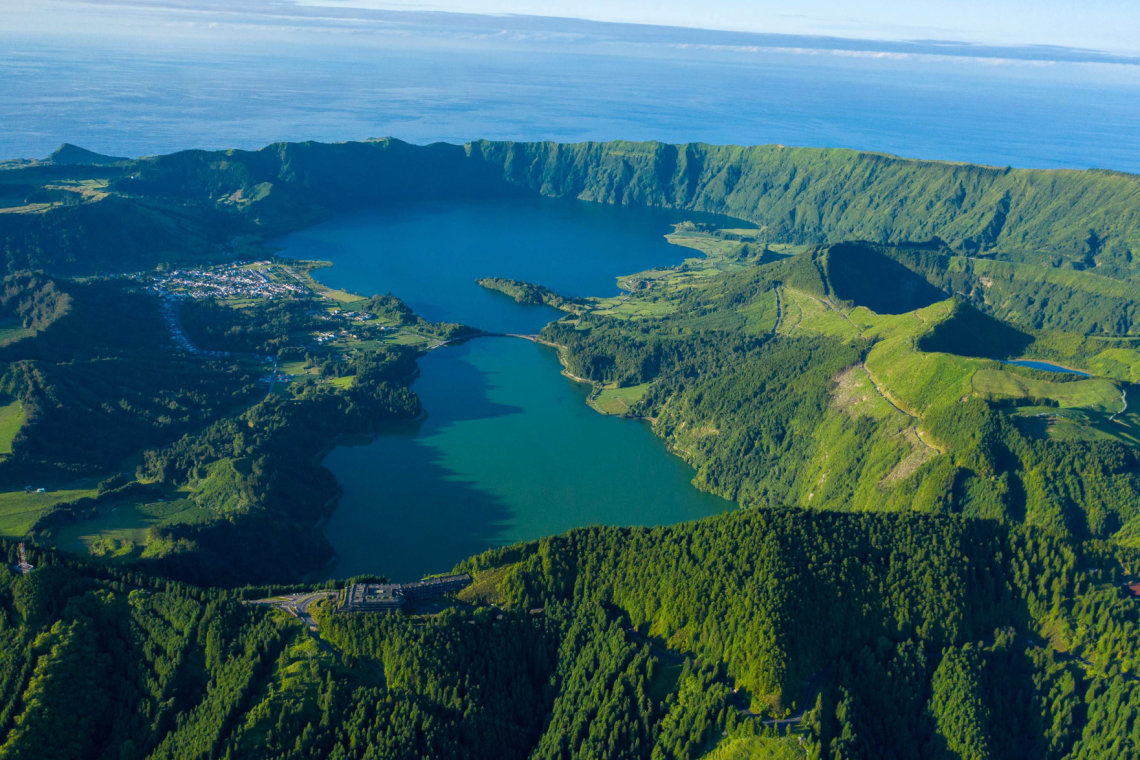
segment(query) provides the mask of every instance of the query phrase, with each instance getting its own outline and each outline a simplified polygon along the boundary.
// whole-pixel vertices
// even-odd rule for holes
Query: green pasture
[[[0,536],[11,538],[23,537],[33,526],[40,517],[47,513],[58,504],[96,495],[95,489],[69,489],[49,491],[42,493],[19,491],[0,493]]]
[[[1052,399],[1062,407],[1081,407],[1097,411],[1115,412],[1121,408],[1121,392],[1114,382],[1098,378],[1067,382],[1057,382],[1020,375],[1008,370],[993,368],[976,370],[972,379],[973,388],[982,396],[993,399],[1027,398]]]
[[[640,400],[645,394],[650,386],[649,382],[627,387],[607,387],[602,389],[590,399],[590,404],[597,410],[606,414],[620,415],[628,413],[631,406]]]
[[[0,346],[10,344],[16,342],[33,334],[32,331],[24,327],[21,321],[17,317],[8,316],[6,317],[0,317]]]
[[[23,403],[17,400],[0,408],[0,455],[11,454],[13,441],[23,424],[26,416]]]
[[[157,526],[203,521],[210,513],[193,500],[184,496],[167,500],[152,500],[148,501],[131,499],[116,500],[100,504],[95,515],[89,519],[55,529],[53,535],[55,545],[64,551],[106,558],[133,556],[151,541],[151,529]]]

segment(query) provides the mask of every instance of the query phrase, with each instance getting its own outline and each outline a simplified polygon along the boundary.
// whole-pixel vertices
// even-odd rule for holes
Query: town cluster
[[[282,281],[270,277],[274,266],[271,262],[254,262],[253,266],[236,264],[214,267],[172,271],[151,276],[149,288],[160,294],[170,294],[197,299],[212,298],[268,298],[305,295],[308,291],[302,284]]]

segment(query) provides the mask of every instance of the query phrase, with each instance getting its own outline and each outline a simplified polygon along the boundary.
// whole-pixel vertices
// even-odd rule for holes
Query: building
[[[339,611],[353,612],[372,611],[389,611],[401,609],[405,601],[399,585],[387,584],[352,584],[346,591],[339,606]]]
[[[342,594],[337,612],[380,612],[401,610],[410,602],[415,602],[441,598],[446,595],[456,593],[472,583],[470,575],[465,574],[439,576],[407,584],[352,584]]]

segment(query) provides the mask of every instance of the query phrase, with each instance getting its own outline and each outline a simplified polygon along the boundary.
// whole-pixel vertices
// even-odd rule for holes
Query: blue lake
[[[1008,364],[1022,366],[1039,370],[1055,372],[1078,375],[1084,377],[1091,377],[1088,373],[1078,370],[1068,368],[1047,362],[1038,360],[1009,360],[1002,363]]]
[[[317,278],[331,286],[369,295],[390,292],[404,300],[427,320],[465,323],[489,332],[533,333],[560,315],[554,309],[516,304],[513,300],[475,285],[477,278],[495,276],[541,283],[566,296],[604,296],[617,294],[616,277],[656,266],[677,263],[697,252],[668,244],[663,237],[677,220],[721,221],[741,227],[752,224],[699,213],[532,198],[464,203],[419,203],[348,214],[277,241],[290,257],[331,260],[336,266],[316,271]]]
[[[404,581],[447,569],[456,561],[486,548],[540,537],[588,524],[653,525],[699,518],[733,508],[732,502],[697,491],[690,483],[694,471],[666,449],[644,422],[600,415],[585,404],[588,387],[562,376],[554,350],[519,338],[489,337],[435,350],[420,359],[421,376],[412,384],[428,412],[425,421],[381,433],[372,440],[334,448],[325,461],[343,487],[343,496],[325,530],[338,555],[336,577],[379,572]],[[693,252],[664,242],[671,222],[711,217],[658,210],[617,208],[584,203],[526,199],[477,203],[416,205],[348,215],[276,241],[290,257],[330,259],[335,266],[317,272],[326,284],[368,294],[392,291],[429,319],[458,321],[498,332],[533,333],[559,314],[545,307],[524,306],[474,284],[476,277],[498,275],[536,281],[573,295],[614,293],[616,275],[680,261]]]

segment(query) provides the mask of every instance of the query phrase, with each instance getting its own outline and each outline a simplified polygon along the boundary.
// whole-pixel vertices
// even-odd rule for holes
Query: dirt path
[[[902,408],[885,392],[876,378],[869,368],[864,364],[863,366],[872,385],[880,396],[895,410],[908,417],[916,420],[920,419],[918,416]]]
[[[780,285],[778,283],[774,288],[775,299],[776,303],[776,317],[771,333],[772,338],[776,336],[781,322],[782,314],[782,305],[780,289]]]
[[[1110,416],[1109,421],[1111,422],[1116,420],[1118,416],[1126,413],[1128,408],[1128,402],[1126,394],[1126,389],[1121,389],[1121,399],[1123,403],[1122,409]]]
[[[914,439],[931,451],[937,454],[944,453],[940,447],[934,445],[924,437],[920,428],[921,418],[917,415],[906,410],[896,403],[880,385],[872,372],[863,363],[863,367],[867,374],[869,380],[876,391],[892,408],[916,422],[909,430],[913,431]]]
[[[784,718],[773,718],[760,721],[763,726],[784,727],[797,724],[802,722],[807,712],[814,707],[814,701],[828,675],[828,669],[823,669],[813,674],[806,686],[802,701],[799,702],[799,710],[794,714]],[[760,714],[741,708],[738,713],[743,717],[759,718]]]

